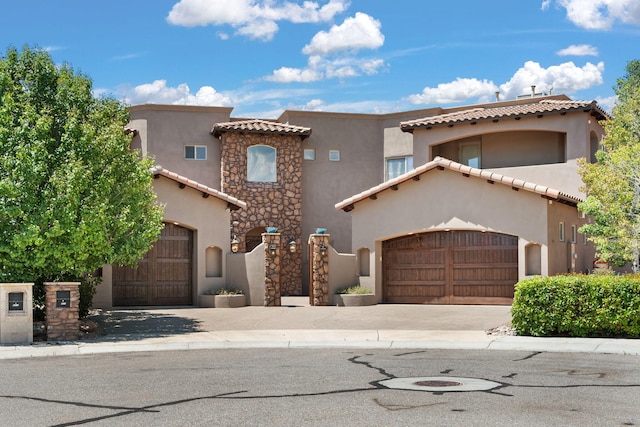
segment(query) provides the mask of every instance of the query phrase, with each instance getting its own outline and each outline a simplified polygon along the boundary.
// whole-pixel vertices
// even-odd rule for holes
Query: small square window
[[[315,149],[304,149],[304,160],[315,160]]]
[[[207,146],[202,146],[196,145],[194,146],[184,146],[185,152],[184,150],[185,159],[190,160],[207,160]]]
[[[340,151],[338,150],[329,150],[329,161],[340,161]]]

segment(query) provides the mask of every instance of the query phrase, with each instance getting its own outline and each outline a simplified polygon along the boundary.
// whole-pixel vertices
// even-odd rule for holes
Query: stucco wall
[[[229,251],[229,227],[230,219],[229,214],[226,210],[227,202],[221,200],[214,197],[203,198],[201,192],[187,187],[181,190],[177,183],[164,177],[153,180],[153,187],[158,197],[158,201],[166,206],[163,221],[177,224],[190,229],[194,231],[193,290],[193,304],[197,304],[197,296],[212,288],[224,286],[225,278],[225,258]],[[94,307],[106,308],[111,306],[111,290],[112,284],[111,269],[108,267],[103,269],[103,281],[98,290],[94,303]],[[221,248],[222,258],[222,277],[207,277],[206,268],[206,251],[209,246]]]
[[[227,269],[226,284],[231,287],[241,289],[247,297],[247,304],[254,306],[263,306],[265,298],[264,268],[265,256],[264,242],[248,253],[244,253],[228,254],[226,262]]]
[[[410,181],[400,184],[397,192],[390,189],[378,194],[377,200],[366,199],[356,204],[351,212],[353,227],[353,247],[365,247],[371,249],[371,258],[376,263],[370,270],[375,281],[376,293],[381,296],[381,241],[404,234],[448,229],[485,230],[519,236],[520,259],[523,257],[525,245],[530,242],[539,243],[546,250],[547,238],[547,201],[538,195],[524,190],[516,191],[502,184],[490,184],[485,180],[472,177],[468,178],[459,173],[447,170],[433,170],[421,176],[419,181]],[[524,278],[524,264],[522,262],[520,276]],[[543,269],[547,268],[546,260],[542,259]]]
[[[334,248],[330,247],[328,249],[329,261],[329,305],[337,305],[335,294],[338,289],[353,286],[359,284],[358,279],[356,261],[356,256],[352,254],[338,253]]]
[[[154,157],[156,164],[160,165],[169,170],[216,189],[220,189],[220,150],[219,141],[209,133],[215,123],[230,121],[231,108],[223,107],[206,107],[162,105],[152,105],[148,104],[130,107],[131,119],[130,127],[138,130],[140,120],[146,120],[146,134],[140,130],[141,147],[146,147],[148,154]],[[201,145],[207,147],[207,160],[185,160],[184,155],[184,145]]]
[[[565,153],[564,140],[564,134],[555,132],[533,131],[519,131],[515,132],[505,132],[483,135],[481,145],[482,151],[481,168],[496,168],[513,166],[547,164],[564,162]]]
[[[600,136],[603,132],[601,127],[593,117],[583,112],[570,112],[565,115],[555,114],[547,114],[540,118],[534,116],[524,117],[519,120],[508,118],[502,119],[496,122],[490,121],[483,121],[473,125],[468,123],[458,124],[452,127],[444,126],[437,126],[430,129],[415,129],[414,134],[414,161],[416,165],[423,164],[431,159],[430,146],[448,141],[480,135],[499,133],[497,132],[544,131],[566,133],[566,156],[567,160],[575,159],[588,156],[589,150],[590,131],[594,129]]]
[[[572,245],[572,225],[579,229],[589,218],[583,218],[575,208],[555,202],[551,202],[548,206],[549,235],[548,239],[549,255],[549,275],[562,274],[569,272],[584,272],[593,270],[593,262],[595,255],[595,248],[591,242],[585,243],[584,236],[578,232],[576,238],[575,244]],[[560,241],[559,223],[564,222],[564,241]],[[571,256],[575,255],[572,263]]]

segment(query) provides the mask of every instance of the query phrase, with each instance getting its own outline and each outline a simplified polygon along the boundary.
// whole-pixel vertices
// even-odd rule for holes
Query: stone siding
[[[46,309],[47,341],[58,341],[77,340],[80,336],[79,305],[79,301],[80,297],[79,292],[79,282],[56,282],[52,283],[45,283],[46,297],[45,295]],[[57,291],[68,291],[70,295],[70,299],[64,307],[57,307]]]
[[[311,248],[311,256],[312,278],[311,289],[313,306],[324,306],[328,305],[330,301],[329,288],[329,235],[325,234],[312,234],[309,239],[309,244]],[[321,249],[322,244],[325,248],[324,253]]]
[[[281,237],[279,233],[266,233],[262,235],[265,251],[265,269],[264,273],[265,279],[265,289],[264,306],[281,306],[281,274],[280,241]],[[271,246],[276,246],[275,253],[271,254]]]
[[[247,208],[231,212],[231,236],[237,236],[241,253],[246,248],[246,233],[259,227],[276,227],[283,239],[279,244],[279,264],[282,295],[302,295],[301,245],[302,225],[302,161],[303,153],[300,137],[296,135],[243,133],[239,132],[227,132],[222,135],[221,150],[221,173],[222,179],[221,188],[223,192],[246,202]],[[266,145],[276,149],[277,175],[277,182],[247,182],[247,148],[254,145]],[[288,243],[292,238],[296,243],[296,252],[292,253],[288,251]]]

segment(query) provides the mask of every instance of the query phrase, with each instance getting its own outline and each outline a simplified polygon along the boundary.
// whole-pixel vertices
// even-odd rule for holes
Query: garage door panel
[[[187,305],[192,304],[192,256],[193,236],[191,230],[172,224],[165,224],[160,237],[136,268],[113,266],[113,306],[124,306],[139,305],[143,306],[166,305]]]
[[[418,235],[405,236],[383,243],[383,300],[390,302],[416,303],[421,299],[423,303],[486,304],[511,304],[513,296],[514,286],[518,278],[518,262],[517,237],[488,232],[468,231],[455,231],[451,232],[431,232]]]

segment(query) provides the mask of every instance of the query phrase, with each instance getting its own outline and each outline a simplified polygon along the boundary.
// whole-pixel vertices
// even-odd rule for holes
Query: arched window
[[[247,148],[247,181],[252,182],[277,182],[276,153],[276,149],[272,147],[263,145],[255,145]]]
[[[525,275],[541,275],[541,245],[533,243],[526,245],[525,250]]]
[[[370,250],[367,248],[360,248],[357,252],[358,270],[360,276],[370,276]]]
[[[206,258],[206,277],[222,277],[222,251],[220,247],[211,246],[206,249],[205,260]]]

